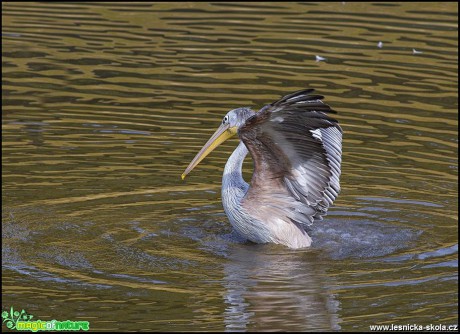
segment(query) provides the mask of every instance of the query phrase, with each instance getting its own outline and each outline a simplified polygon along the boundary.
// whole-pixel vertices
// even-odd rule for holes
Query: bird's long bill
[[[237,133],[237,127],[230,127],[227,123],[226,125],[222,124],[211,137],[190,163],[189,165],[181,176],[182,181],[190,171],[194,168],[210,153],[217,147],[222,143]]]

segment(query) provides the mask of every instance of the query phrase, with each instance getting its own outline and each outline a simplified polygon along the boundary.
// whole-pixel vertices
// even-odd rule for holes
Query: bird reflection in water
[[[285,248],[274,247],[264,248],[262,253],[258,247],[249,247],[243,244],[234,244],[228,251],[228,258],[224,265],[224,273],[223,284],[225,289],[224,298],[225,305],[224,322],[227,331],[319,331],[341,330],[341,320],[339,315],[340,303],[332,287],[337,284],[326,272],[321,259],[316,252],[299,250],[295,252]]]

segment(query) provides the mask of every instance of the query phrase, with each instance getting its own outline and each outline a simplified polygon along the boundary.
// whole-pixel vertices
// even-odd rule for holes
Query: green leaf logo
[[[24,309],[20,312],[16,311],[15,312],[12,306],[9,311],[11,312],[5,311],[2,312],[2,319],[3,319],[2,323],[6,323],[7,328],[12,329],[16,329],[17,322],[20,321],[30,321],[33,317],[32,315],[28,315]]]

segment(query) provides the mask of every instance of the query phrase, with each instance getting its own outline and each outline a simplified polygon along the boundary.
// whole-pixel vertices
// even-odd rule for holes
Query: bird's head
[[[229,111],[223,118],[220,126],[211,137],[191,162],[182,175],[182,179],[195,167],[210,153],[217,147],[225,141],[230,138],[237,134],[239,128],[245,123],[248,118],[254,114],[254,111],[247,107],[243,107]]]
[[[228,125],[230,129],[234,129],[231,131],[237,131],[239,127],[240,127],[245,123],[248,118],[254,114],[254,113],[255,112],[248,107],[242,107],[240,108],[234,109],[230,111],[223,117],[222,121],[222,125]]]

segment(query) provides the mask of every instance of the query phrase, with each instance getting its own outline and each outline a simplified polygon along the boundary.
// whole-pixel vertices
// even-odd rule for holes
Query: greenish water
[[[208,331],[294,331],[367,330],[374,324],[458,324],[458,8],[456,3],[125,3],[2,3],[2,309],[24,309],[36,319],[89,321],[91,330]],[[245,244],[234,235],[220,204],[220,183],[224,164],[238,140],[227,142],[200,164],[183,183],[179,176],[229,110],[242,106],[260,107],[300,88],[315,88],[335,110],[344,132],[341,193],[327,217],[313,227],[313,248],[296,252],[280,246]],[[316,62],[316,55],[327,59]],[[251,172],[248,161],[247,179]]]

